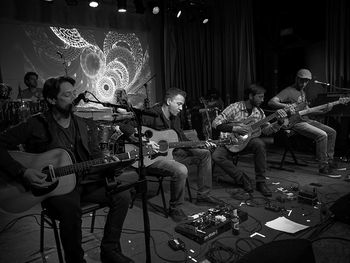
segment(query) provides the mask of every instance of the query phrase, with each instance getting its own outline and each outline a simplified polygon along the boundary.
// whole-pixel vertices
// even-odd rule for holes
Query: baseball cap
[[[310,71],[307,69],[300,69],[297,73],[297,77],[305,79],[309,79],[310,80],[312,79],[312,75]]]

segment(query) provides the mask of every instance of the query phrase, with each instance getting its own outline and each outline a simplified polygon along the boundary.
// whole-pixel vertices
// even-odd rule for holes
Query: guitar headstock
[[[343,98],[339,98],[339,103],[342,104],[346,104],[350,102],[350,97],[341,97]]]

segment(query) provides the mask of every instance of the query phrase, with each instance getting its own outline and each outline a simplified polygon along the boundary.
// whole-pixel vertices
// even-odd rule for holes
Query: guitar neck
[[[325,109],[325,108],[334,106],[341,103],[339,102],[341,101],[335,101],[333,102],[329,102],[331,103],[324,104],[314,107],[299,111],[299,115],[301,116],[315,112],[319,111],[320,110]]]
[[[207,141],[182,141],[178,142],[169,142],[169,148],[178,148],[195,147],[204,146],[206,142]],[[215,144],[220,144],[221,141],[219,140],[211,140],[210,142],[214,143]]]
[[[277,117],[277,113],[276,112],[272,114],[271,114],[267,117],[251,125],[252,130],[254,130],[258,128],[268,122]]]
[[[75,173],[84,172],[90,169],[92,166],[106,163],[106,158],[100,158],[92,160],[91,160],[79,163],[69,165],[61,167],[58,167],[54,169],[56,177],[60,177],[71,174]],[[130,159],[130,153],[120,153],[122,154],[113,155],[116,157],[120,160],[125,160]],[[115,161],[113,160],[113,162],[117,162]],[[111,157],[106,157],[109,158]]]

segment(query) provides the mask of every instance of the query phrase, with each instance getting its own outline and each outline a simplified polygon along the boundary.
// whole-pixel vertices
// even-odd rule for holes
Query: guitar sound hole
[[[146,130],[144,133],[144,135],[147,139],[151,139],[149,138],[153,137],[153,132],[151,130]]]

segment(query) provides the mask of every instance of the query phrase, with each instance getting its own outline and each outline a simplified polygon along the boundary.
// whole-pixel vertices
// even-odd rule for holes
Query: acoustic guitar
[[[143,126],[142,129],[142,133],[150,140],[154,141],[158,144],[160,148],[158,152],[153,152],[153,154],[148,155],[144,157],[144,164],[146,167],[158,160],[164,159],[169,160],[173,159],[172,151],[173,153],[174,148],[185,148],[204,147],[207,141],[179,141],[178,135],[175,131],[171,129],[160,131],[155,130],[149,127]],[[217,145],[228,145],[234,143],[236,139],[230,138],[224,138],[226,139],[214,140],[208,140]],[[125,144],[125,151],[133,151],[138,149],[138,146],[133,144]],[[138,168],[138,163],[134,163],[133,166]]]
[[[56,148],[40,154],[36,154],[17,151],[10,151],[10,156],[27,168],[31,168],[39,170],[47,175],[46,183],[41,186],[31,186],[31,190],[26,190],[23,185],[12,178],[8,178],[4,176],[0,177],[0,209],[9,213],[20,213],[25,211],[49,197],[53,196],[62,195],[70,192],[75,188],[76,182],[76,173],[89,171],[91,169],[101,170],[111,168],[116,169],[131,160],[138,158],[139,151],[135,149],[128,152],[106,157],[74,164],[70,155],[66,150],[60,148]],[[143,153],[150,154],[146,147]],[[118,158],[117,162],[114,157]]]
[[[300,110],[296,110],[295,114],[291,115],[288,119],[287,123],[286,123],[281,127],[284,129],[291,129],[294,125],[302,120],[302,116],[303,116],[314,113],[327,108],[330,107],[332,107],[339,104],[348,104],[346,103],[350,102],[350,97],[342,97],[344,98],[340,98],[336,101],[331,102],[317,106]]]

